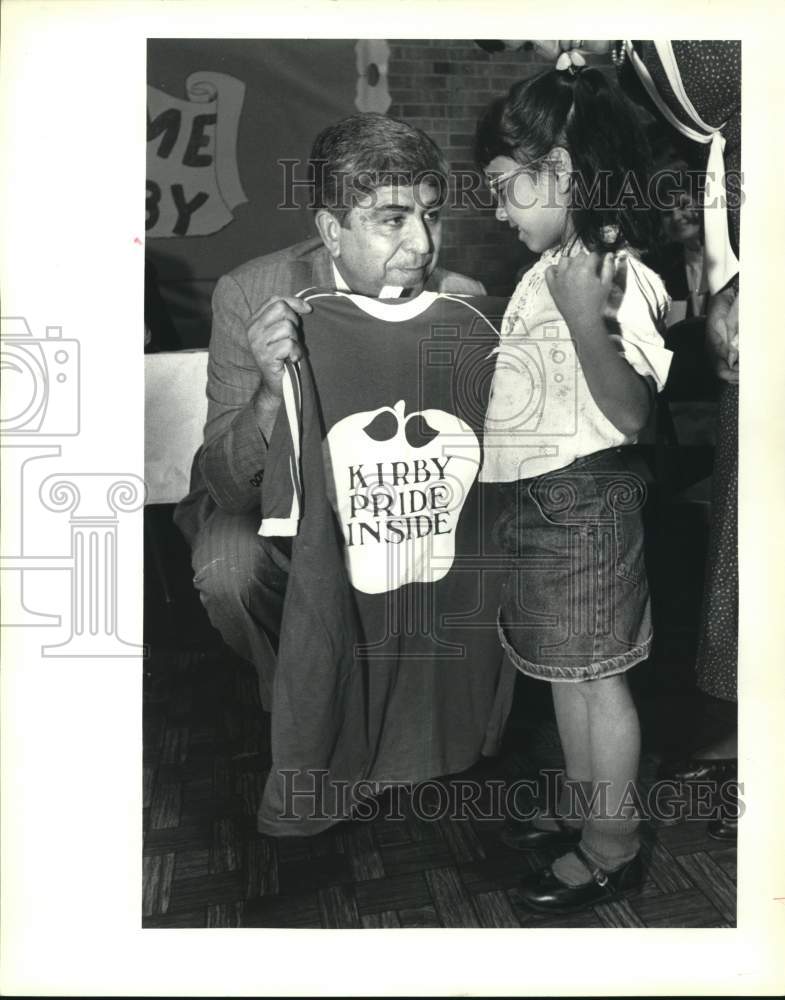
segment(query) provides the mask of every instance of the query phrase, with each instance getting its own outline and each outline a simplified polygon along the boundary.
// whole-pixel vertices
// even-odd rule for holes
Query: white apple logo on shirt
[[[480,466],[480,443],[471,427],[455,415],[439,409],[427,409],[405,415],[405,403],[402,399],[393,406],[351,414],[336,423],[327,435],[328,463],[328,489],[343,532],[347,566],[352,586],[368,595],[389,592],[412,582],[430,583],[440,580],[451,570],[455,555],[455,538],[460,514]]]

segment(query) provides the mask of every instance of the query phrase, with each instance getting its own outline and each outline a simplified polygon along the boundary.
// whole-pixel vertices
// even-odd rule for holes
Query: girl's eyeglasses
[[[523,167],[508,174],[494,177],[488,179],[487,184],[492,197],[495,204],[500,204],[504,201],[506,201],[508,188],[509,184],[528,169]]]
[[[487,184],[493,198],[497,204],[507,200],[507,194],[510,183],[514,181],[519,175],[526,173],[530,174],[536,172],[531,169],[545,159],[548,154],[535,159],[513,171],[509,173],[495,176],[487,179]]]

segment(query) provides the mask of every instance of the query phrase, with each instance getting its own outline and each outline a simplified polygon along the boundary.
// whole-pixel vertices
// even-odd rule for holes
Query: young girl
[[[671,358],[661,338],[669,301],[660,279],[640,262],[635,249],[645,245],[654,223],[644,204],[647,144],[632,107],[598,70],[569,68],[518,83],[490,107],[477,127],[476,156],[498,201],[496,217],[518,231],[520,241],[541,256],[516,287],[505,314],[487,419],[483,479],[500,483],[507,500],[495,531],[513,561],[499,612],[499,633],[509,656],[522,673],[550,682],[566,771],[558,806],[530,822],[507,824],[507,842],[522,849],[565,848],[550,868],[526,878],[520,888],[522,901],[534,909],[565,913],[612,899],[642,883],[635,792],[641,733],[624,672],[648,657],[652,639],[649,595],[644,565],[641,510],[646,488],[627,468],[622,447],[634,442],[649,418],[655,392],[663,387]]]

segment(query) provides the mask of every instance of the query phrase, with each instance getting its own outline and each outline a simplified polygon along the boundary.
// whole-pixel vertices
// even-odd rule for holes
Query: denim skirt
[[[509,569],[502,593],[498,624],[501,641],[514,666],[529,676],[551,681],[579,682],[621,673],[648,657],[652,640],[651,607],[645,566],[642,509],[646,494],[644,481],[629,468],[622,448],[611,448],[579,459],[564,468],[537,477],[501,484],[501,511],[494,525],[495,540],[505,554]]]

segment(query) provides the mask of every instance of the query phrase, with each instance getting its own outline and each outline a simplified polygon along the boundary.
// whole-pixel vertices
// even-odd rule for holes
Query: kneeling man
[[[287,554],[258,534],[267,444],[281,403],[283,362],[302,357],[299,321],[312,307],[294,296],[308,287],[332,288],[381,297],[418,294],[423,290],[484,294],[481,283],[436,266],[442,237],[440,211],[447,187],[448,167],[438,146],[421,130],[381,114],[353,115],[324,130],[315,140],[311,156],[317,237],[248,262],[218,281],[213,298],[213,319],[208,368],[208,413],[203,443],[193,463],[191,491],[176,509],[175,520],[191,546],[194,581],[211,621],[231,648],[256,666],[263,707],[270,708],[276,649],[288,570]]]

